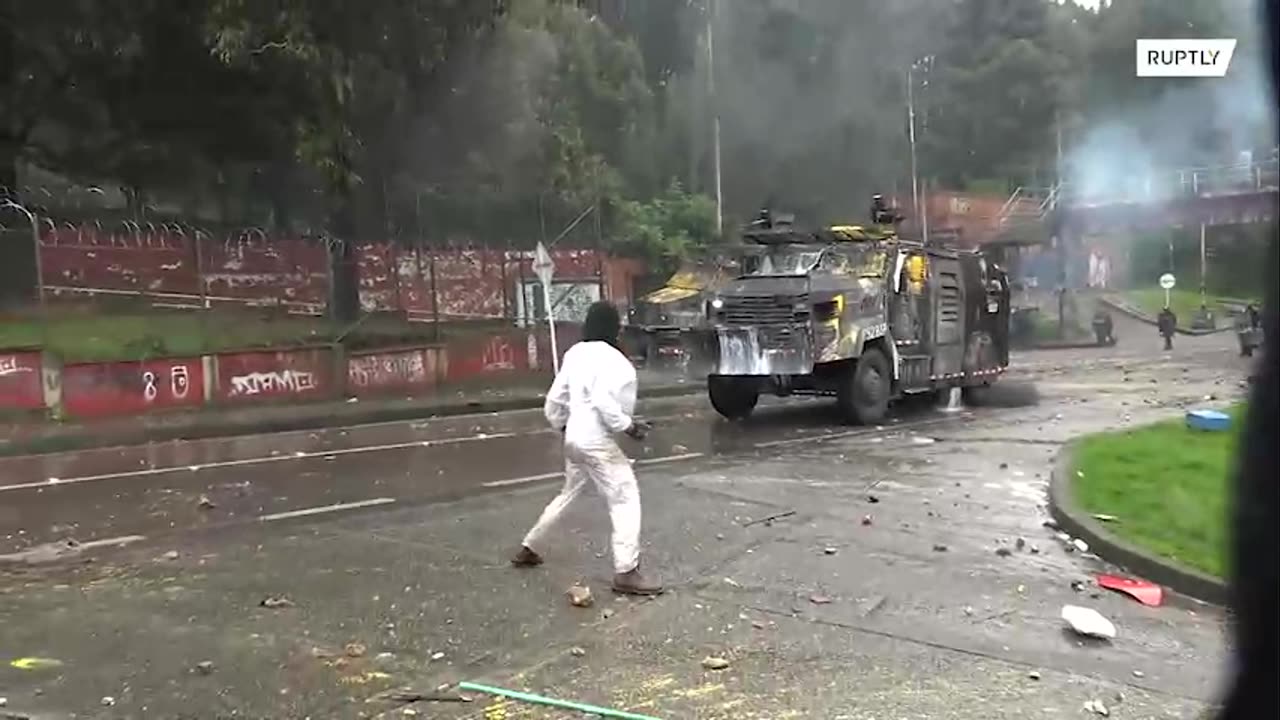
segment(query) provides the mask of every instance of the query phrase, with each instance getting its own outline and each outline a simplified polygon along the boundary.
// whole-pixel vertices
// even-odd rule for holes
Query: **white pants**
[[[611,440],[598,446],[582,447],[566,442],[564,446],[565,460],[565,483],[559,494],[548,504],[537,522],[524,538],[523,546],[537,552],[549,532],[569,507],[591,483],[604,498],[608,506],[612,529],[612,550],[615,572],[621,574],[630,572],[639,566],[639,539],[641,524],[641,508],[637,482],[629,460],[615,442]]]

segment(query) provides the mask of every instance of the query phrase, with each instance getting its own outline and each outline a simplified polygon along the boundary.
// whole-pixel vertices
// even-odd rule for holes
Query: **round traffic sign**
[[[1174,288],[1176,284],[1176,279],[1174,275],[1170,273],[1165,273],[1160,277],[1159,282],[1161,288],[1165,290],[1169,290]]]

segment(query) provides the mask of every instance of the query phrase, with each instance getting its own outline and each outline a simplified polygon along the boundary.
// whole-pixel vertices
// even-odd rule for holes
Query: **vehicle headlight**
[[[716,298],[712,299],[710,305],[713,310],[721,310],[724,306],[724,302],[722,298]]]

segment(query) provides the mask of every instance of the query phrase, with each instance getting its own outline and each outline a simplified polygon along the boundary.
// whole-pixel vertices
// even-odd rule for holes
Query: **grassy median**
[[[1106,526],[1117,535],[1177,563],[1222,578],[1226,572],[1228,532],[1227,517],[1231,487],[1230,474],[1234,467],[1239,430],[1245,417],[1243,405],[1227,411],[1233,416],[1233,430],[1226,432],[1205,432],[1188,429],[1182,418],[1126,431],[1096,435],[1083,439],[1075,450],[1073,488],[1078,505],[1089,513],[1115,517]]]

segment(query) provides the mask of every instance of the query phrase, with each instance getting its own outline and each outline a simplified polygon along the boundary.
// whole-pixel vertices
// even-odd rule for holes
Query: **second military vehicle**
[[[741,274],[707,302],[707,313],[715,356],[707,387],[712,405],[726,418],[741,418],[751,413],[761,394],[834,396],[847,422],[876,423],[884,417],[891,401],[900,396],[959,387],[972,394],[992,384],[1008,366],[1009,291],[1007,275],[978,252],[937,247],[901,239],[891,225],[838,226],[815,232],[798,231],[790,219],[764,214],[743,235],[748,245]]]

